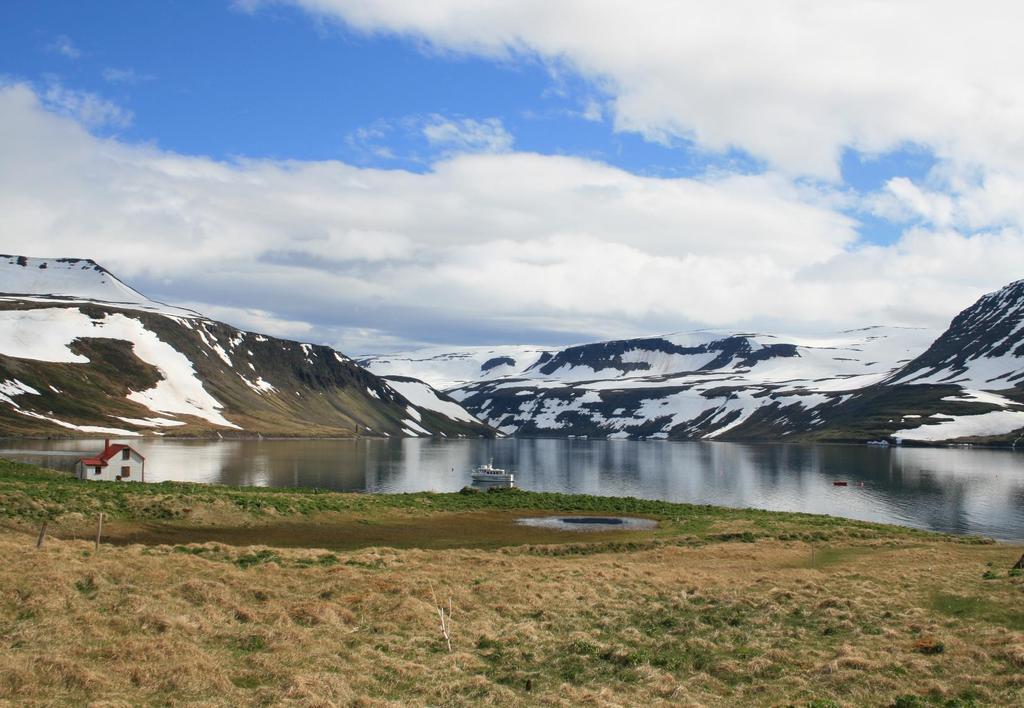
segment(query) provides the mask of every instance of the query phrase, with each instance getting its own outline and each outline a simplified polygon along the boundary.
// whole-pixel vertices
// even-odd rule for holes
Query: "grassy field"
[[[30,466],[0,463],[0,704],[400,705],[839,705],[918,706],[1020,705],[1024,700],[1024,578],[1008,571],[1024,549],[826,517],[701,507],[637,500],[525,493],[365,495],[176,484],[142,485],[83,483]],[[573,534],[517,526],[515,518],[543,514],[623,513],[658,520],[654,531]],[[437,606],[451,602],[451,652],[441,634]],[[106,513],[109,544],[94,550],[95,516]],[[36,532],[45,518],[52,535],[36,550]]]

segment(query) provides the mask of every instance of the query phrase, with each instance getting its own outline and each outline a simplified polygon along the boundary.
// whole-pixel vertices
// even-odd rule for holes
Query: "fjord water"
[[[516,473],[517,485],[528,490],[638,497],[671,501],[818,513],[961,534],[978,534],[1000,539],[1024,539],[1024,454],[1006,450],[943,448],[881,448],[864,446],[534,439],[446,440],[445,439],[265,440],[213,441],[149,439],[131,441],[146,457],[146,481],[170,480],[281,487],[305,487],[364,492],[455,491],[468,484],[470,469],[489,460]],[[103,443],[81,440],[0,440],[0,455],[63,470],[71,470],[78,455],[97,451]],[[849,486],[833,486],[835,481],[846,481]]]

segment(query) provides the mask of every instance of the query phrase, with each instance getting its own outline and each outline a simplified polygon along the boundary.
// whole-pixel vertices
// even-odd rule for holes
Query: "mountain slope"
[[[151,300],[126,284],[104,268],[90,259],[62,258],[55,259],[33,258],[22,256],[0,255],[0,291],[6,299],[15,298],[31,301],[97,302],[118,305],[143,310],[192,317],[202,317],[198,313]]]
[[[875,436],[922,442],[955,441],[997,443],[1015,443],[1024,431],[1024,281],[1017,281],[993,293],[987,294],[955,317],[946,331],[925,351],[877,386],[867,389],[837,412],[832,424],[836,429],[857,428],[868,430]]]
[[[1005,390],[1019,388],[1024,377],[1024,279],[980,298],[975,304],[958,314],[944,333],[920,356],[905,366],[893,379],[891,383],[952,383],[969,389],[988,390]]]
[[[493,432],[451,401],[430,398],[422,389],[414,403],[388,383],[328,347],[289,341],[247,332],[182,309],[147,300],[90,260],[2,257],[0,265],[0,357],[0,434],[68,434],[293,435],[350,436],[489,435]]]
[[[447,392],[471,412],[506,433],[518,435],[693,439],[769,439],[805,433],[821,427],[830,410],[852,396],[851,392],[879,383],[923,350],[935,336],[930,330],[895,328],[869,328],[821,338],[793,338],[700,331],[665,336],[594,343],[554,350],[531,347],[474,349],[465,351],[416,353],[360,360],[372,369],[384,373],[397,366],[439,385],[451,377],[451,369],[439,370],[438,362],[458,362],[464,375],[487,354],[498,356],[508,349],[522,353],[495,375],[481,369],[478,381],[453,385]]]

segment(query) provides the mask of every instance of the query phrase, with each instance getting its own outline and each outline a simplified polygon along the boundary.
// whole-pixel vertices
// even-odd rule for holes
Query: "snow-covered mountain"
[[[492,431],[450,399],[421,382],[405,380],[389,383],[353,363],[349,358],[325,346],[289,341],[243,331],[193,312],[149,300],[91,260],[0,256],[0,434],[193,434],[362,435],[366,436],[491,435]]]
[[[860,390],[878,384],[925,349],[935,336],[935,330],[873,327],[821,337],[787,337],[702,331],[580,345],[558,350],[535,347],[490,347],[448,352],[428,351],[359,360],[382,375],[402,371],[441,387],[474,414],[507,434],[691,439],[698,438],[775,438],[818,430],[824,426],[831,410]],[[476,381],[462,382],[475,373]]]
[[[424,350],[351,360],[332,349],[245,332],[190,311],[151,301],[90,260],[0,257],[0,434],[107,434],[462,435],[494,434],[491,426],[511,435],[635,438],[850,441],[884,439],[927,443],[945,441],[1014,443],[1024,435],[1024,280],[986,296],[956,317],[944,334],[924,329],[874,327],[815,337],[700,331],[564,347],[508,346]]]
[[[533,347],[499,347],[450,352],[433,351],[372,358],[366,365],[384,374],[396,369],[434,382],[476,416],[508,434],[540,436],[582,436],[690,439],[863,441],[878,440],[911,443],[959,442],[1015,445],[1024,439],[1024,280],[985,296],[957,316],[943,333],[924,329],[873,327],[816,338],[700,332],[587,344],[560,349]]]
[[[114,304],[141,310],[193,317],[201,317],[199,313],[153,301],[129,286],[91,259],[63,258],[49,259],[7,255],[0,255],[0,297],[4,300],[46,301],[59,300],[70,302],[92,302]]]
[[[525,369],[542,358],[551,356],[558,349],[529,346],[482,346],[463,348],[455,351],[445,348],[425,348],[403,353],[357,357],[357,362],[372,372],[382,376],[408,376],[428,382],[433,387],[444,390],[479,381],[490,380],[512,375]]]
[[[946,331],[922,354],[904,367],[891,383],[940,384],[958,384],[966,389],[985,390],[1002,390],[1019,388],[1024,377],[1024,279],[982,297],[973,305],[956,316]]]
[[[921,400],[916,410],[900,419],[902,426],[890,434],[905,440],[932,441],[955,439],[1015,442],[1024,430],[1024,279],[985,296],[955,317],[948,329],[922,354],[895,373],[885,384],[889,389],[913,392]]]

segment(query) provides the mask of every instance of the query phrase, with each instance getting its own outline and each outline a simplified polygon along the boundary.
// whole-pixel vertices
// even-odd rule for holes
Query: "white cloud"
[[[319,15],[342,20],[363,31],[400,33],[445,50],[499,57],[526,54],[582,73],[608,92],[616,126],[658,140],[683,137],[711,150],[743,149],[783,171],[836,179],[841,151],[848,147],[871,153],[888,151],[908,142],[925,146],[944,159],[1012,168],[1024,162],[1024,83],[1018,79],[1024,53],[1018,30],[1024,23],[1024,4],[1012,0],[966,3],[961,0],[864,0],[860,2],[810,2],[806,0],[755,0],[654,2],[574,0],[435,0],[413,4],[403,0],[289,0]]]
[[[504,127],[498,118],[490,118],[480,121],[468,118],[456,119],[449,119],[439,115],[432,115],[423,128],[423,133],[430,144],[455,152],[502,152],[512,149],[513,137]]]
[[[426,173],[360,168],[340,162],[245,160],[221,162],[93,136],[72,118],[47,110],[48,102],[24,84],[0,88],[0,230],[3,252],[31,255],[93,257],[149,294],[174,302],[215,303],[225,310],[201,306],[232,321],[313,340],[362,342],[379,331],[388,340],[531,339],[544,332],[561,331],[570,339],[676,330],[698,325],[752,328],[941,323],[979,294],[1024,274],[1024,237],[1017,227],[975,234],[921,225],[889,248],[858,245],[855,223],[837,210],[847,196],[797,184],[776,173],[673,179],[642,177],[590,160],[523,153],[460,154],[434,163]],[[978,210],[1003,208],[976,200]]]
[[[102,76],[104,80],[110,83],[121,84],[135,84],[147,81],[153,80],[154,76],[147,74],[141,74],[130,68],[105,67],[102,72]]]
[[[595,99],[591,98],[585,101],[584,107],[580,115],[585,120],[592,122],[601,122],[604,118],[604,108],[600,102]]]
[[[189,302],[179,302],[178,306],[188,308],[214,319],[230,323],[238,328],[279,337],[300,340],[312,333],[315,328],[312,323],[278,318],[268,311],[250,308],[225,306],[220,304]]]
[[[81,56],[81,51],[75,45],[70,38],[65,35],[60,35],[46,47],[48,51],[59,54],[73,60],[78,60]]]
[[[401,351],[420,346],[426,346],[430,342],[422,342],[412,341],[380,329],[363,327],[342,327],[330,332],[323,342],[339,351],[366,354],[393,351]]]
[[[59,83],[53,82],[48,85],[40,95],[41,101],[49,110],[73,118],[91,129],[108,128],[125,128],[131,125],[133,118],[132,112],[91,92],[68,89]]]
[[[878,215],[896,222],[920,219],[943,228],[952,225],[954,218],[954,201],[949,195],[925,189],[913,183],[909,178],[897,177],[889,180],[881,193],[872,196],[870,200],[873,212]]]
[[[350,132],[345,138],[345,142],[353,157],[364,162],[393,161],[403,160],[424,165],[441,158],[463,153],[506,152],[512,148],[514,138],[499,119],[493,117],[480,119],[434,114],[423,115],[413,114],[394,119],[380,119]]]

